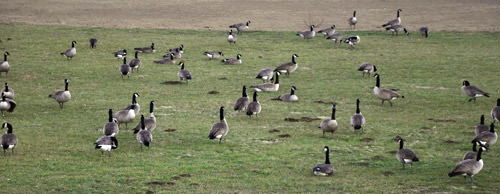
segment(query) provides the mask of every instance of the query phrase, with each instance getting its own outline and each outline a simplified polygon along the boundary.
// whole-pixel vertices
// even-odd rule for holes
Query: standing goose
[[[68,90],[69,80],[67,79],[64,80],[65,84],[65,89],[63,90],[59,90],[49,95],[48,97],[51,98],[55,99],[58,103],[60,107],[60,109],[63,109],[63,104],[71,99],[71,95],[69,89]]]
[[[144,115],[141,115],[141,127],[140,131],[136,134],[136,138],[138,142],[141,146],[141,151],[143,145],[149,148],[150,148],[150,144],[152,143],[153,139],[153,137],[151,131],[147,130],[146,130],[145,126],[145,122]]]
[[[176,62],[173,54],[171,52],[169,56],[170,57],[165,57],[159,60],[155,60],[154,63],[161,64],[175,64],[175,62]]]
[[[224,59],[221,61],[225,64],[241,64],[242,62],[241,58],[241,54],[237,54],[236,58],[230,58]]]
[[[330,119],[326,119],[321,122],[320,124],[320,128],[321,128],[323,132],[323,137],[325,134],[325,132],[331,132],[333,137],[334,132],[336,131],[338,127],[338,123],[337,123],[335,115],[336,111],[336,104],[334,104],[332,106],[332,110],[331,117]]]
[[[339,33],[334,33],[330,35],[326,38],[326,39],[334,41],[336,43],[341,43],[343,38],[343,35]]]
[[[236,44],[237,39],[238,39],[236,35],[234,34],[233,33],[232,28],[229,32],[228,37],[227,35],[227,40],[231,46],[231,42],[232,43]]]
[[[287,62],[279,65],[279,66],[274,69],[274,71],[277,71],[281,73],[286,73],[287,77],[288,77],[290,73],[295,71],[297,69],[298,65],[296,62],[296,57],[300,57],[296,54],[293,54],[292,56],[292,60],[291,62]]]
[[[404,96],[399,94],[396,92],[392,90],[384,88],[380,88],[380,76],[377,74],[373,75],[376,77],[376,85],[373,89],[375,96],[381,100],[382,100],[382,104],[381,104],[383,107],[384,101],[388,101],[389,102],[391,107],[392,107],[392,100],[394,100],[398,98],[404,98]]]
[[[128,129],[128,123],[132,122],[135,117],[136,117],[136,113],[135,113],[134,109],[136,106],[137,105],[134,104],[130,105],[130,109],[124,109],[119,111],[115,114],[113,116],[114,119],[115,117],[118,122],[118,125],[122,124],[120,123],[125,123],[126,125],[126,129]]]
[[[224,116],[224,106],[220,107],[220,121],[216,123],[212,126],[210,131],[209,132],[209,136],[208,134],[209,139],[219,139],[219,144],[220,144],[222,140],[227,134],[229,130],[229,129],[228,125]]]
[[[359,105],[361,100],[357,99],[356,104],[356,112],[351,118],[350,123],[352,127],[353,127],[355,131],[361,129],[362,134],[364,131],[364,127],[366,123],[366,121],[364,117],[360,111]]]
[[[245,23],[241,23],[230,25],[229,28],[236,28],[237,32],[238,30],[238,35],[241,31],[245,31],[249,29],[249,25],[251,22],[250,20]]]
[[[315,37],[316,33],[314,30],[314,27],[316,26],[312,25],[310,26],[310,30],[308,31],[297,32],[297,36],[299,36],[305,39],[311,39]]]
[[[2,129],[7,128],[7,132],[1,137],[0,146],[2,147],[4,152],[4,156],[6,155],[6,151],[7,149],[11,149],[12,151],[12,155],[14,155],[14,149],[16,148],[18,141],[18,139],[15,134],[12,133],[13,129],[12,125],[10,123],[6,122],[5,121],[2,125]]]
[[[118,142],[116,137],[112,136],[103,136],[98,139],[97,139],[95,143],[94,142],[95,149],[100,149],[101,151],[101,155],[103,155],[104,151],[106,151],[108,152],[108,156],[111,157],[111,155],[110,151],[113,149],[117,149],[118,147]]]
[[[4,72],[6,73],[6,77],[7,76],[10,69],[10,65],[7,59],[7,56],[11,55],[10,54],[9,52],[5,51],[4,54],[4,61],[1,61],[0,64],[0,75],[1,77],[1,73]]]
[[[498,136],[494,129],[494,123],[491,123],[490,127],[490,131],[484,131],[477,135],[475,135],[477,136],[473,139],[488,147],[496,143]]]
[[[246,114],[250,117],[255,114],[256,118],[258,118],[258,115],[261,111],[261,106],[257,99],[257,92],[255,91],[253,95],[253,101],[247,105]]]
[[[270,92],[270,91],[274,92],[278,91],[279,87],[279,72],[276,72],[275,79],[274,78],[274,83],[264,83],[252,86],[250,87],[254,89],[254,91],[259,92],[263,91],[264,92]]]
[[[91,38],[89,39],[90,47],[91,48],[96,48],[96,47],[98,40],[95,38]]]
[[[119,130],[118,123],[117,125],[117,120],[113,118],[113,114],[112,109],[109,109],[108,113],[109,117],[108,118],[108,122],[104,125],[103,130],[104,135],[107,136],[114,136],[118,134]]]
[[[137,102],[136,98],[140,96],[138,93],[133,93],[132,97],[132,101],[131,105],[128,106],[122,109],[122,110],[126,110],[133,109],[135,114],[138,115],[138,114],[140,110],[140,106]],[[132,105],[135,105],[133,108]]]
[[[334,173],[334,169],[331,165],[329,158],[329,148],[328,146],[324,146],[325,158],[325,163],[323,164],[317,164],[313,169],[313,174],[316,176],[329,176]]]
[[[317,32],[320,33],[321,33],[325,35],[325,36],[329,36],[335,33],[335,29],[336,27],[337,26],[333,25],[330,27],[326,28],[319,31]]]
[[[151,43],[151,46],[147,47],[135,48],[133,49],[144,53],[154,53],[156,52],[154,44],[155,43]]]
[[[354,47],[354,45],[358,44],[360,41],[360,37],[358,36],[351,36],[347,38],[346,38],[344,42],[345,43],[350,45],[352,50]]]
[[[15,94],[13,89],[9,87],[7,82],[5,82],[5,86],[0,92],[4,93],[5,97],[12,99],[14,98]]]
[[[265,82],[271,80],[273,77],[273,70],[271,69],[261,69],[255,78],[260,79],[264,80],[262,81]]]
[[[413,151],[409,149],[403,148],[404,142],[403,138],[399,139],[400,147],[396,154],[397,160],[402,163],[403,169],[405,168],[405,164],[408,163],[409,163],[412,168],[412,162],[418,162],[419,160],[417,156]]]
[[[474,85],[470,85],[469,81],[465,80],[463,81],[463,85],[461,88],[462,92],[466,95],[470,97],[472,97],[468,100],[470,103],[473,99],[475,103],[476,102],[476,98],[484,96],[489,97],[489,94],[480,88]]]
[[[460,175],[464,176],[465,183],[467,184],[467,180],[466,176],[469,176],[471,180],[470,184],[473,184],[473,176],[480,172],[483,167],[483,162],[481,156],[483,149],[479,149],[478,151],[475,159],[469,159],[461,161],[460,163],[456,165],[448,175],[450,177]]]
[[[129,65],[132,69],[132,73],[135,68],[136,72],[138,72],[140,67],[141,67],[142,63],[140,59],[138,57],[138,51],[136,51],[135,54],[135,58],[130,61]]]
[[[428,38],[429,32],[429,28],[426,26],[422,27],[419,29],[419,31],[423,37],[424,36],[426,38]]]
[[[224,56],[223,52],[222,51],[218,51],[210,50],[212,51],[207,51],[203,53],[206,56],[211,60],[214,59],[221,57],[219,56]]]
[[[390,26],[394,25],[399,24],[401,23],[400,14],[400,13],[402,10],[403,9],[398,9],[397,12],[397,18],[389,21],[381,26],[383,27]]]
[[[126,57],[123,58],[123,63],[120,67],[119,69],[121,76],[122,80],[124,75],[125,77],[125,75],[129,78],[130,73],[131,71],[131,67],[127,64],[126,59]]]
[[[287,102],[296,102],[298,101],[298,97],[295,94],[295,90],[296,90],[298,89],[294,86],[292,86],[291,91],[289,94],[283,94],[278,97],[279,100]]]
[[[477,155],[477,145],[481,146],[480,147],[480,149],[486,150],[488,148],[479,142],[475,140],[472,141],[473,147],[472,149],[473,151],[468,152],[464,155],[462,160],[473,159],[475,159]]]
[[[377,70],[376,66],[368,62],[363,62],[365,63],[362,63],[358,69],[358,71],[362,71],[363,73],[363,78],[367,72],[368,76],[370,76],[371,73],[376,72],[377,72]]]
[[[249,103],[249,99],[246,92],[246,87],[244,84],[242,91],[242,97],[238,98],[234,106],[234,110],[237,111],[239,111],[246,110]]]
[[[352,17],[348,19],[348,23],[349,23],[351,29],[355,29],[355,26],[357,22],[356,14],[356,10],[354,10],[353,15]]]
[[[476,136],[483,132],[484,131],[488,131],[490,130],[489,126],[485,125],[484,122],[485,119],[484,115],[481,115],[480,122],[481,123],[477,126],[476,126],[475,130],[475,134]]]
[[[385,28],[386,31],[391,31],[393,36],[394,36],[394,34],[398,35],[398,33],[403,30],[408,37],[409,33],[407,29],[403,26],[400,24],[396,24],[394,25],[393,25],[386,27]]]
[[[127,50],[125,49],[121,50],[120,50],[113,52],[113,54],[114,56],[119,59],[123,59],[127,54]]]
[[[156,119],[153,112],[154,110],[154,105],[155,101],[151,101],[150,104],[150,118],[146,118],[144,121],[145,125],[145,129],[151,132],[156,128]],[[141,127],[141,122],[139,122],[134,129],[134,134],[138,133],[140,131]]]
[[[177,64],[181,66],[181,70],[179,70],[177,76],[178,74],[178,76],[181,81],[185,80],[187,84],[189,79],[190,81],[192,78],[191,74],[188,70],[184,69],[184,60],[181,60],[179,64]]]
[[[75,44],[77,44],[77,42],[76,41],[72,41],[72,48],[70,49],[65,50],[65,51],[60,53],[60,54],[65,56],[68,58],[66,59],[71,59],[76,55],[76,51]]]
[[[5,118],[4,111],[10,112],[13,112],[16,106],[16,102],[13,100],[5,97],[4,92],[2,92],[1,95],[0,106],[0,110],[2,114],[3,118],[4,116]]]
[[[491,117],[492,115],[493,122],[500,120],[500,98],[498,98],[497,101],[497,107],[496,105],[493,109],[492,107],[491,113]]]

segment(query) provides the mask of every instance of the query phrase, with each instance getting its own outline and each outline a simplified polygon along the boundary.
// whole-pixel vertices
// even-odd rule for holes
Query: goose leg
[[[389,101],[391,108],[392,106],[393,105],[391,101]]]
[[[219,144],[221,144],[222,138],[222,136],[219,140]]]
[[[383,106],[384,102],[384,100],[382,100],[381,106]]]
[[[325,135],[325,131],[323,129],[323,138]]]
[[[12,148],[12,155],[15,155],[14,150],[16,148]]]
[[[101,156],[103,156],[103,151],[101,149]]]
[[[126,130],[128,130],[128,123],[124,123],[126,124]],[[142,147],[141,146],[141,148],[142,148]]]
[[[109,150],[108,153],[108,157],[111,157],[111,154]]]
[[[403,161],[402,166],[403,164],[403,169],[405,169],[405,163]]]
[[[473,185],[474,183],[473,182],[473,178],[474,177],[470,176],[471,181],[470,184]]]
[[[6,149],[3,149],[4,153],[4,158],[6,155]]]
[[[2,109],[1,114],[2,112],[2,117],[5,117],[4,112]]]

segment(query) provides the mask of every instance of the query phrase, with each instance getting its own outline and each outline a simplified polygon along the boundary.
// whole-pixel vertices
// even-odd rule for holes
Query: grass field
[[[241,35],[237,44],[231,46],[225,41],[226,33],[222,31],[118,29],[0,24],[0,51],[10,51],[9,63],[12,67],[7,78],[3,75],[0,80],[16,90],[17,109],[2,119],[12,124],[19,141],[16,156],[0,157],[2,179],[0,189],[6,193],[68,193],[124,192],[131,193],[157,192],[246,193],[348,192],[359,193],[444,192],[491,193],[499,191],[498,174],[500,159],[497,145],[483,155],[484,168],[475,178],[475,185],[465,185],[461,177],[448,178],[447,174],[470,148],[474,128],[481,114],[485,114],[487,124],[491,121],[490,112],[500,94],[498,74],[500,32],[435,32],[426,40],[414,32],[409,36],[394,37],[383,32],[344,32],[349,35],[360,35],[361,43],[353,50],[346,49],[347,45],[336,46],[321,37],[308,41],[302,40],[292,32],[249,32]],[[112,151],[112,158],[104,157],[93,146],[93,142],[102,135],[102,127],[107,121],[107,110],[112,107],[116,111],[128,105],[133,92],[138,92],[141,113],[147,115],[149,100],[156,100],[157,125],[151,150],[141,151],[132,131],[123,128],[118,135],[119,148]],[[279,93],[261,93],[259,99],[263,110],[257,119],[231,111],[234,102],[241,94],[241,86],[262,83],[255,76],[261,68],[271,68],[288,61],[295,52],[300,56],[297,60],[299,67],[289,78],[281,76]],[[118,69],[122,62],[110,54],[117,49],[148,46],[155,41],[157,54],[139,54],[143,64],[140,73],[133,73],[129,79],[121,80]],[[381,106],[372,91],[375,81],[373,77],[363,79],[356,68],[365,61],[374,63],[380,72],[382,87],[397,89],[406,98],[396,100],[393,107]],[[162,81],[177,81],[178,65],[155,65],[152,61],[181,44],[185,46],[184,60],[194,79],[188,84],[163,86]],[[337,102],[337,116],[340,126],[334,137],[322,137],[318,120],[310,122],[286,122],[285,117],[328,118],[332,105],[314,103],[318,100]],[[394,154],[400,145],[392,139],[398,135],[406,139],[405,146],[414,150],[421,160],[411,169],[402,169]],[[226,117],[230,130],[222,145],[207,138],[209,129],[218,119],[219,106],[227,107]],[[315,164],[324,162],[323,148],[326,144],[331,147],[331,160],[336,172],[330,177],[314,177],[310,171]],[[459,89],[464,78],[487,91],[493,97],[478,99],[476,103],[469,103]],[[348,121],[355,110],[356,97],[361,99],[361,111],[368,120],[364,134],[355,134]],[[243,54],[241,65],[222,65],[219,60],[209,61],[201,52],[214,49],[222,50],[227,58]],[[53,91],[63,89],[65,77],[70,80],[69,88],[73,98],[61,111],[56,102],[46,96]],[[292,85],[296,86],[300,103],[287,103],[270,100],[280,94],[288,93]],[[70,47],[72,39],[77,41],[77,56],[70,61],[58,54]],[[91,36],[100,39],[96,49],[89,49],[88,40]],[[210,96],[209,91],[221,92]],[[277,137],[288,133],[289,138]],[[281,132],[269,133],[273,128]]]

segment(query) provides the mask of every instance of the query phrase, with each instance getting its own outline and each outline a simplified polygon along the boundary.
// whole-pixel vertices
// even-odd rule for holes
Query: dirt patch
[[[224,77],[220,78],[217,79],[219,80],[228,80],[228,78]]]
[[[187,177],[191,177],[191,175],[190,174],[182,174],[178,176],[183,177],[185,178]]]
[[[163,131],[167,132],[175,132],[177,130],[175,129],[168,129]]]
[[[437,122],[456,122],[456,120],[453,120],[449,119],[447,120],[443,119],[439,119],[429,118],[426,120]]]
[[[221,92],[215,91],[209,91],[208,94],[219,94]]]
[[[386,176],[393,175],[394,173],[390,171],[386,171],[382,173]]]
[[[351,163],[352,165],[359,166],[369,166],[370,164],[366,162],[358,162],[356,163]]]
[[[167,184],[167,182],[153,181],[152,182],[148,182],[147,185],[161,185],[162,186]]]
[[[283,120],[290,122],[311,122],[317,120],[322,120],[318,118],[302,117],[298,119],[294,118],[286,118]]]
[[[449,144],[459,144],[459,142],[451,140],[447,140],[445,141],[444,142],[444,143]]]
[[[288,138],[292,136],[288,134],[281,134],[279,135],[278,136],[278,137],[283,138]]]
[[[317,100],[313,102],[323,104],[329,104],[333,105],[334,104],[338,104],[336,102],[330,101]]]
[[[268,131],[270,132],[268,133],[274,133],[279,132],[281,131],[277,129],[273,129]]]
[[[377,155],[375,156],[374,156],[370,159],[377,160],[382,160],[385,158],[383,156]]]
[[[199,184],[197,183],[191,183],[190,186],[199,186]]]
[[[174,176],[172,177],[171,178],[171,179],[176,180],[180,180],[182,178],[178,176]]]
[[[175,85],[184,84],[184,82],[178,81],[165,81],[160,84],[171,85]]]
[[[396,154],[398,152],[395,150],[391,151],[389,151],[386,153],[392,154]]]
[[[421,127],[422,130],[431,130],[431,128],[429,127]]]
[[[148,190],[144,193],[149,194],[154,194],[154,192],[150,190]]]
[[[374,140],[373,138],[363,138],[359,140],[362,142],[370,142]]]

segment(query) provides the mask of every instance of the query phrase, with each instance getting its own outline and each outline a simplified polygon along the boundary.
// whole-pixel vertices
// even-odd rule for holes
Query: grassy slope
[[[498,190],[499,153],[496,145],[484,155],[485,167],[476,177],[476,186],[465,185],[460,177],[450,179],[446,175],[470,147],[471,133],[481,114],[488,115],[499,94],[498,71],[499,33],[470,33],[434,32],[429,39],[422,39],[414,33],[409,37],[395,37],[379,32],[355,32],[362,37],[361,44],[354,50],[345,49],[346,45],[338,48],[320,37],[310,41],[301,40],[291,32],[249,32],[241,35],[237,46],[229,46],[225,40],[226,32],[208,31],[117,29],[20,25],[1,24],[0,50],[9,50],[12,68],[8,78],[0,77],[16,90],[17,109],[2,120],[12,123],[20,141],[16,156],[3,158],[0,163],[3,179],[0,183],[3,192],[142,192],[146,191],[213,192],[320,192],[343,191],[366,192],[427,192],[442,191],[465,192],[493,192]],[[129,105],[132,92],[140,92],[141,113],[147,113],[149,101],[156,100],[158,123],[151,150],[141,152],[132,131],[121,130],[118,136],[120,147],[113,151],[113,158],[102,157],[91,145],[102,133],[100,129],[107,120],[107,108],[117,110]],[[290,60],[292,53],[298,53],[299,69],[289,77],[281,79],[281,88],[279,93],[263,93],[259,97],[263,110],[258,120],[231,111],[233,103],[240,95],[242,86],[260,83],[254,77],[260,68],[271,68]],[[153,41],[157,44],[158,54],[140,55],[143,65],[140,73],[134,73],[129,80],[121,80],[117,71],[121,61],[114,59],[110,53],[115,50],[149,45]],[[380,107],[380,102],[372,95],[373,78],[362,79],[357,67],[366,60],[376,64],[380,72],[382,87],[397,88],[407,98],[395,101],[394,107]],[[194,80],[187,85],[161,85],[164,80],[176,80],[177,66],[155,64],[151,62],[181,43],[185,45],[186,68],[192,72]],[[315,100],[334,101],[338,103],[337,119],[341,125],[333,139],[322,137],[318,127],[320,121],[292,123],[284,121],[284,117],[329,117],[331,105],[314,103]],[[392,151],[397,150],[398,144],[391,139],[399,135],[407,140],[406,146],[412,149],[419,155],[420,161],[411,169],[402,170]],[[231,130],[222,145],[208,140],[207,135],[212,124],[218,120],[219,106],[227,106],[226,116]],[[492,98],[481,98],[475,104],[467,103],[459,88],[463,79],[467,79],[491,93]],[[331,177],[312,177],[311,170],[315,164],[324,161],[323,145],[330,145],[335,175]],[[243,54],[243,64],[231,66],[208,60],[200,53],[210,49],[221,49],[227,57]],[[367,119],[366,134],[356,135],[349,126],[349,120],[354,111],[356,98],[361,98],[361,110]],[[62,111],[47,95],[57,89],[63,89],[63,78],[70,78],[70,88],[73,98]],[[279,94],[288,92],[291,85],[297,86],[300,103],[289,104],[270,100]],[[78,55],[69,62],[58,53],[68,48],[72,40],[78,40]],[[88,40],[91,36],[100,39],[97,49],[89,49]],[[173,186],[147,185],[152,181],[175,182]],[[193,177],[176,180],[170,177],[188,173]],[[453,120],[457,122],[433,122],[429,118]],[[292,138],[278,138],[277,134],[290,134]],[[220,91],[218,95],[207,95],[210,90]],[[372,142],[360,142],[361,138],[373,138]],[[272,129],[280,129],[281,133],[268,133]],[[170,128],[178,130],[171,133],[164,132]],[[447,140],[458,142],[448,144]],[[6,41],[7,36],[14,40]]]

